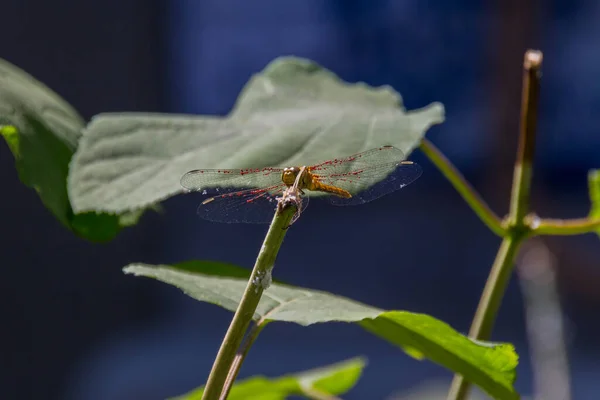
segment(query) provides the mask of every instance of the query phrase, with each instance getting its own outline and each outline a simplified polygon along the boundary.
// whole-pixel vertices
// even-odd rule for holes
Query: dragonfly
[[[298,210],[292,221],[295,221],[308,204],[308,199],[312,197],[324,199],[331,204],[340,206],[364,204],[400,189],[415,181],[423,172],[418,164],[405,160],[404,152],[392,146],[383,146],[352,155],[320,162],[310,166],[279,168],[271,167],[239,169],[195,169],[184,174],[180,183],[187,192],[200,192],[205,198],[199,206],[197,211],[200,217],[214,222],[237,223],[269,223],[272,219],[279,199],[286,190],[295,186],[301,198],[298,204]]]

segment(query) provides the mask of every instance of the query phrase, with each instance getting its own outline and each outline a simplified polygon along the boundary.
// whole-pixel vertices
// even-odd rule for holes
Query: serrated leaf
[[[118,212],[145,207],[181,192],[180,179],[185,172],[199,168],[236,168],[301,165],[349,155],[383,145],[394,145],[407,155],[418,145],[428,128],[443,121],[443,106],[436,102],[422,109],[408,112],[403,107],[400,95],[388,87],[373,88],[361,83],[349,84],[340,80],[336,75],[311,61],[293,57],[283,57],[275,60],[247,83],[231,113],[226,117],[128,113],[122,114],[102,114],[94,118],[88,126],[74,159],[69,183],[74,209],[78,211],[103,211]]]
[[[17,67],[0,59],[0,135],[4,138],[15,158],[17,171],[22,182],[36,191],[43,203],[61,223],[79,235],[95,241],[102,241],[112,238],[120,228],[116,216],[87,213],[81,216],[73,215],[67,192],[67,178],[70,162],[84,126],[84,121],[71,106],[50,89]]]
[[[497,399],[516,399],[520,398],[513,388],[518,360],[513,345],[476,342],[457,332],[448,325],[430,316],[402,311],[387,311],[325,292],[275,283],[265,291],[254,316],[254,320],[292,322],[302,325],[337,321],[358,323],[368,331],[408,351],[409,355],[421,355],[463,376]],[[182,270],[177,266],[133,264],[124,268],[125,273],[149,277],[176,286],[195,299],[215,304],[232,311],[236,309],[246,286],[246,279],[240,277],[232,265],[220,272],[214,268],[214,263],[207,263],[207,270],[203,270],[203,262],[195,262],[192,273],[189,261]]]
[[[589,195],[591,203],[591,207],[589,216],[593,218],[600,218],[600,170],[590,170],[588,174],[588,183]],[[600,237],[600,228],[596,232]]]
[[[278,378],[254,377],[238,381],[234,384],[227,400],[248,400],[257,399],[282,400],[293,395],[302,395],[307,391],[315,391],[327,395],[342,395],[351,389],[359,379],[366,364],[365,358],[354,358],[345,361],[324,367],[299,373],[288,375]],[[169,400],[200,400],[204,391],[204,386],[185,394]]]

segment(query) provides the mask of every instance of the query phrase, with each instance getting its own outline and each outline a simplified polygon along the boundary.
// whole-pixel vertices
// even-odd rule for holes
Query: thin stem
[[[510,216],[513,224],[520,224],[524,219],[529,210],[529,203],[533,161],[535,148],[537,115],[537,108],[539,96],[542,56],[542,52],[529,50],[525,53],[520,129],[520,134],[518,152],[514,170],[512,191],[510,207]]]
[[[505,235],[506,231],[502,224],[501,220],[462,175],[442,153],[427,139],[423,139],[420,148],[421,150],[450,182],[467,203],[485,224],[496,234],[501,237]]]
[[[236,352],[253,317],[264,290],[270,281],[271,272],[277,255],[291,221],[297,209],[296,203],[288,202],[279,207],[269,228],[242,298],[236,311],[219,350],[206,384],[205,390],[202,397],[203,400],[215,400],[219,398],[235,357]]]
[[[510,237],[503,240],[500,246],[485,287],[468,336],[476,339],[487,340],[491,335],[496,315],[498,311],[506,288],[510,279],[511,274],[518,248],[522,242],[522,238],[512,238]]]
[[[255,324],[249,331],[235,357],[228,374],[220,399],[223,400],[227,399],[230,391],[238,375],[242,365],[250,349],[262,330],[267,325],[262,319]]]
[[[504,293],[510,278],[516,254],[522,239],[508,237],[502,241],[479,303],[469,334],[470,337],[475,339],[484,340],[490,337],[498,310]],[[456,375],[453,381],[447,399],[465,399],[469,389],[469,384],[460,375]]]
[[[537,219],[537,217],[527,217],[530,219],[529,224],[532,227],[531,232],[532,235],[576,235],[594,232],[600,229],[600,218],[585,218],[561,220],[559,219]]]
[[[502,242],[488,278],[469,333],[470,338],[481,340],[486,340],[490,337],[497,313],[509,280],[520,243],[530,234],[530,228],[525,218],[529,208],[530,189],[532,174],[532,168],[535,146],[535,133],[537,114],[537,103],[539,95],[539,84],[542,53],[538,51],[529,50],[525,53],[521,115],[521,126],[518,153],[515,165],[510,208],[507,224],[508,232]],[[455,375],[448,394],[447,400],[464,400],[468,394],[470,384],[459,375]]]

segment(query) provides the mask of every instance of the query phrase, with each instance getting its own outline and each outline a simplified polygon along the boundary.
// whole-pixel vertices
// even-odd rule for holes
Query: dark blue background
[[[446,122],[428,133],[501,215],[506,212],[517,130],[523,50],[534,47],[544,50],[544,69],[533,203],[539,214],[560,217],[583,216],[587,211],[586,170],[600,164],[598,125],[600,51],[598,47],[600,4],[592,1],[523,2],[519,1],[315,1],[237,0],[171,1],[111,0],[96,4],[66,1],[60,6],[43,2],[14,0],[3,3],[4,33],[0,38],[0,55],[54,88],[88,118],[103,111],[155,111],[226,115],[247,79],[280,54],[312,58],[349,81],[364,81],[372,85],[390,84],[401,93],[409,110],[440,100],[446,106]],[[91,245],[73,237],[43,208],[35,193],[19,184],[7,146],[0,146],[2,240],[0,252],[4,275],[0,281],[1,353],[0,393],[11,399],[161,399],[187,390],[204,382],[231,314],[189,299],[175,289],[150,280],[122,276],[119,268],[132,261],[166,263],[195,258],[231,262],[250,268],[263,238],[266,226],[214,224],[195,218],[196,199],[191,196],[168,200],[164,215],[147,215],[140,225],[125,232],[109,245]],[[327,290],[384,308],[426,312],[466,332],[499,243],[418,150],[410,157],[424,166],[424,175],[410,187],[362,207],[334,208],[314,202],[286,238],[275,271],[277,278],[302,286]],[[241,376],[262,374],[274,376],[307,369],[358,355],[367,355],[370,363],[356,389],[343,398],[354,399],[379,398],[417,385],[424,379],[439,378],[449,383],[450,373],[429,362],[418,362],[351,324],[330,324],[303,328],[290,324],[274,324],[262,334],[242,370]],[[561,293],[567,320],[574,399],[589,399],[598,391],[599,277],[597,237],[591,236],[548,240],[557,258]],[[524,394],[532,391],[521,294],[514,278],[502,307],[493,340],[514,342],[521,357],[517,386]]]

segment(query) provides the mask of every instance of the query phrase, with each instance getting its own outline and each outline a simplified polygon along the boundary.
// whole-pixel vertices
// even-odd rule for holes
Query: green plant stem
[[[507,224],[507,231],[498,252],[479,303],[469,334],[471,338],[479,340],[486,340],[490,337],[497,313],[510,277],[519,246],[530,233],[530,228],[526,220],[529,204],[533,160],[535,148],[535,134],[537,115],[537,104],[539,95],[540,71],[542,60],[542,52],[529,50],[525,53],[519,146],[514,171],[510,208]],[[468,395],[470,384],[459,375],[455,375],[448,394],[447,400],[464,400]]]
[[[528,222],[531,227],[531,235],[576,235],[594,232],[600,229],[600,218],[581,218],[579,219],[569,219],[565,220],[555,219],[538,219],[534,224],[533,220]],[[534,219],[534,217],[529,218],[530,219]]]
[[[297,208],[295,203],[290,202],[278,208],[267,233],[253,269],[243,296],[235,313],[220,348],[207,381],[202,398],[204,400],[216,400],[220,396],[235,357],[236,352],[253,317],[263,292],[266,287],[266,279],[270,280],[270,275],[277,255],[291,221]]]
[[[476,314],[469,332],[469,336],[476,339],[487,340],[491,335],[496,315],[499,309],[503,296],[511,275],[518,249],[523,240],[522,238],[516,238],[508,237],[503,240],[501,244],[486,283]]]
[[[477,192],[466,180],[462,175],[442,153],[427,139],[423,139],[420,146],[421,150],[449,181],[478,216],[494,233],[501,237],[506,234],[506,230],[502,225],[501,219],[498,217]]]
[[[266,322],[261,319],[250,330],[246,336],[240,348],[235,357],[230,369],[221,395],[220,400],[226,400],[231,389],[238,375],[242,365],[251,347],[264,327],[266,326]]]
[[[469,334],[471,338],[482,340],[488,339],[490,337],[498,310],[511,275],[515,257],[522,239],[508,237],[502,241],[479,303]],[[465,399],[470,387],[469,383],[460,375],[455,375],[450,388],[447,399]]]

